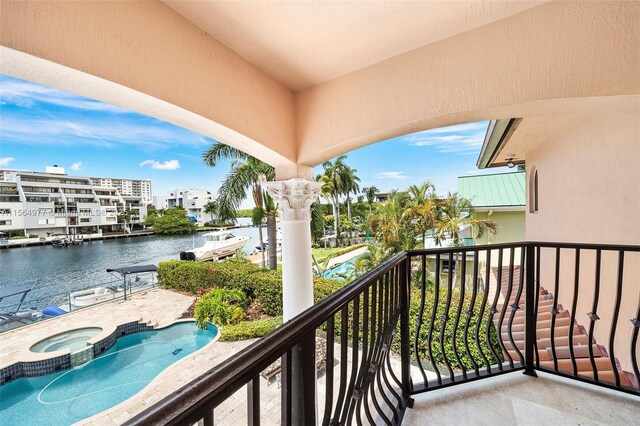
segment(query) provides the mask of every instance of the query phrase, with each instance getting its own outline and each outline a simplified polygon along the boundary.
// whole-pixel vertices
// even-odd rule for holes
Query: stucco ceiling
[[[302,1],[219,1],[163,0],[167,5],[291,90],[298,91],[333,79],[424,45],[453,36],[524,11],[540,4],[545,1]]]

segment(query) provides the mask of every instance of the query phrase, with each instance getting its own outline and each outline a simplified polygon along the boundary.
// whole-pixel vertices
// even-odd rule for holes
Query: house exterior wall
[[[640,118],[637,112],[584,117],[560,131],[526,155],[528,181],[532,178],[534,171],[538,171],[539,211],[531,214],[528,204],[526,216],[526,236],[527,240],[640,245],[640,226],[637,218],[640,206]],[[631,369],[629,348],[632,329],[629,319],[635,317],[640,291],[640,253],[626,253],[624,261],[624,285],[622,289],[620,313],[615,333],[615,354],[627,372]],[[598,343],[608,346],[617,292],[618,257],[615,253],[603,253],[599,305],[596,311],[601,319],[596,324],[594,333]],[[592,312],[595,284],[595,251],[583,250],[580,257],[579,277],[580,281],[576,311],[576,322],[586,326],[590,323],[586,313]],[[575,255],[573,251],[561,250],[557,300],[570,310],[574,295],[575,273]],[[542,249],[540,285],[554,294],[555,284],[555,249]]]
[[[494,244],[521,241],[525,240],[525,213],[522,209],[521,211],[487,211],[475,212],[476,218],[480,220],[485,220],[489,219],[495,221],[497,225],[497,232],[495,236],[490,236],[486,231],[481,238],[475,238],[475,245],[488,244]]]

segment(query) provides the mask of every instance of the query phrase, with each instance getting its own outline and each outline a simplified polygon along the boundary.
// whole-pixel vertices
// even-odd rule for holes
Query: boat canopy
[[[21,294],[25,294],[32,290],[30,289],[32,288],[24,287],[7,287],[3,288],[0,288],[0,301],[5,298],[8,297]]]
[[[137,265],[139,266],[122,267],[124,268],[107,269],[106,272],[114,272],[118,273],[122,275],[126,275],[134,273],[155,272],[157,271],[157,265]]]

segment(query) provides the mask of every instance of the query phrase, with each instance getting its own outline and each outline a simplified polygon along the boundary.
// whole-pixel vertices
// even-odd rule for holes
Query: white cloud
[[[38,103],[45,103],[65,107],[84,110],[95,111],[105,111],[115,113],[130,113],[130,111],[108,104],[98,101],[26,81],[5,77],[0,80],[0,102],[13,104],[19,106],[28,108],[33,107]]]
[[[149,166],[153,169],[160,170],[174,170],[180,168],[179,160],[169,160],[161,162],[154,160],[146,160],[140,163],[141,167]]]
[[[479,122],[475,123],[469,123],[442,128],[425,131],[405,136],[404,140],[415,146],[430,146],[443,153],[465,154],[478,153],[483,143],[488,123],[484,122]]]
[[[0,166],[5,167],[15,160],[15,158],[13,157],[0,157]]]
[[[199,148],[205,145],[206,138],[194,137],[182,128],[151,125],[107,119],[98,121],[94,120],[88,120],[57,118],[46,118],[26,120],[20,117],[12,117],[3,115],[1,132],[4,139],[31,144],[56,145],[64,144],[71,145],[81,144],[94,146],[113,147],[120,145],[134,145],[139,148],[143,148],[155,150],[185,146]]]
[[[383,171],[377,173],[376,176],[377,177],[381,179],[392,179],[399,180],[408,179],[409,177],[405,175],[405,173],[401,171]]]
[[[82,161],[78,161],[80,162],[74,162],[70,167],[70,169],[74,171],[78,171],[81,170],[82,166]]]

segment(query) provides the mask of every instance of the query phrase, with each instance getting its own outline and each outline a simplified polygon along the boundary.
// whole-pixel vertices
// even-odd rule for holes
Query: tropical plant
[[[456,193],[449,193],[447,197],[441,204],[439,217],[436,224],[436,235],[435,233],[436,244],[440,245],[445,240],[450,240],[453,246],[461,246],[463,242],[460,231],[469,230],[469,235],[475,238],[481,238],[486,231],[492,236],[496,235],[497,229],[496,223],[491,220],[480,220],[475,218],[471,202],[463,197],[459,197]],[[461,260],[455,259],[455,268],[453,280],[456,282]]]
[[[196,224],[187,218],[186,211],[180,207],[175,207],[166,210],[163,216],[156,217],[153,223],[153,229],[156,234],[181,234],[195,232]]]
[[[406,211],[404,213],[405,217],[411,222],[422,239],[422,247],[424,248],[426,244],[426,234],[435,227],[439,214],[439,204],[434,192],[435,188],[431,183],[426,182],[420,185],[412,185],[408,188],[409,200]]]
[[[318,201],[311,204],[311,231],[312,241],[317,242],[320,238],[324,237],[325,225],[325,219],[324,208],[322,204]]]
[[[262,226],[263,221],[266,216],[265,208],[256,206],[252,209],[251,214],[251,219],[254,226],[258,227],[258,231],[260,248],[262,265],[262,268],[265,268],[265,256]]]
[[[476,219],[474,214],[472,205],[470,201],[457,195],[457,193],[449,193],[446,199],[441,203],[439,216],[435,224],[436,232],[435,236],[438,246],[445,240],[451,240],[453,246],[462,246],[462,242],[461,231],[468,229],[470,230],[470,235],[476,238],[481,238],[486,231],[492,236],[496,235],[497,229],[496,223],[491,220],[484,220]]]
[[[340,236],[340,196],[345,194],[350,184],[349,181],[350,168],[345,162],[347,155],[342,155],[331,161],[327,161],[322,164],[324,171],[324,175],[320,179],[323,185],[321,190],[329,200],[333,208],[334,224],[334,228],[338,241]]]
[[[246,198],[248,189],[250,190],[256,207],[264,209],[267,221],[267,230],[268,238],[271,243],[268,247],[270,269],[277,269],[277,244],[272,243],[277,240],[276,217],[276,206],[274,200],[263,190],[262,183],[275,180],[275,170],[272,166],[233,147],[219,143],[215,143],[203,155],[204,163],[214,168],[220,161],[227,159],[232,160],[231,170],[224,179],[218,193],[217,201],[219,218],[223,220],[235,220],[237,212],[242,201]]]
[[[367,247],[367,251],[361,255],[356,259],[355,265],[357,270],[361,270],[366,271],[374,268],[380,264],[389,257],[390,254],[388,250],[386,250],[379,244],[374,243],[370,243]]]
[[[216,202],[214,201],[210,201],[204,205],[204,212],[209,214],[210,216],[210,222],[214,223],[214,217],[216,217],[218,213],[218,206]]]
[[[123,223],[124,223],[125,227],[125,231],[126,233],[129,229],[128,225],[130,221],[134,220],[138,217],[137,212],[133,210],[128,209],[123,211],[118,215],[118,222]]]
[[[215,325],[222,326],[229,324],[236,324],[245,319],[245,310],[247,303],[247,298],[245,294],[239,290],[220,288],[215,288],[202,296],[196,303],[194,311],[194,317],[198,326],[202,328],[206,328],[206,322],[213,322]]]
[[[330,265],[331,259],[335,258],[335,254],[331,253],[320,263],[313,254],[312,256],[313,268],[313,272],[315,276],[319,276],[320,277],[324,275],[324,273],[330,269]]]
[[[404,214],[409,197],[405,192],[392,191],[385,202],[377,205],[376,210],[369,217],[367,224],[368,228],[375,234],[377,240],[382,243],[385,249],[395,252],[403,250],[413,249],[416,245],[415,230]]]
[[[351,209],[351,201],[350,194],[352,193],[357,194],[361,188],[359,186],[360,178],[356,176],[357,170],[346,165],[344,172],[344,177],[345,183],[344,194],[346,198],[347,216],[350,222],[352,220]]]

